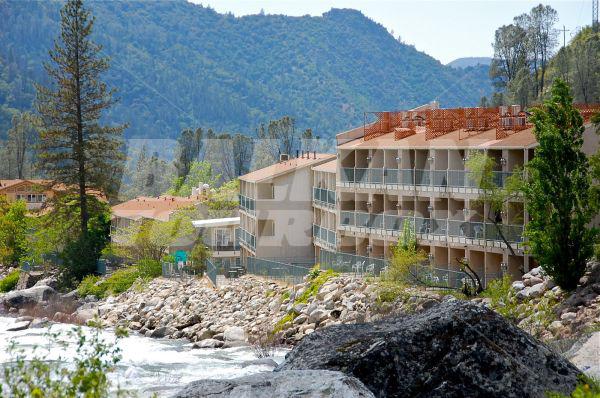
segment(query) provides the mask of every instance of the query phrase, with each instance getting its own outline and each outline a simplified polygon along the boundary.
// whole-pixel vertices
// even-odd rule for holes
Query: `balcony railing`
[[[336,202],[336,195],[335,191],[331,191],[331,190],[313,187],[313,201],[318,204],[329,207],[334,207]]]
[[[313,224],[313,237],[319,242],[324,245],[332,248],[336,248],[336,232],[321,227],[317,225]]]
[[[459,170],[440,170],[418,169],[357,168],[342,168],[340,176],[342,183],[359,184],[419,186],[462,188],[477,188],[478,184],[476,180],[476,175],[469,171]],[[503,187],[508,177],[515,173],[509,172],[493,171],[493,181],[498,187]]]
[[[476,240],[495,241],[504,242],[495,224],[487,222],[466,221],[460,220],[427,218],[381,214],[347,211],[340,211],[340,226],[362,228],[394,232],[398,232],[402,230],[405,222],[409,222],[415,233],[421,235],[430,235],[451,238],[463,238]],[[509,243],[521,243],[523,239],[523,225],[516,225],[500,224],[499,228],[506,239]]]
[[[240,209],[250,214],[255,215],[256,206],[255,204],[255,200],[247,197],[240,194],[239,197],[239,203]]]
[[[254,235],[245,230],[241,228],[239,230],[239,241],[249,247],[250,249],[255,250],[256,248],[256,239]]]

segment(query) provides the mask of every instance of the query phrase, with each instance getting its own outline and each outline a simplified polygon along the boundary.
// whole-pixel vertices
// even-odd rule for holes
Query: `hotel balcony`
[[[474,192],[478,191],[475,175],[471,171],[459,170],[405,169],[371,168],[342,168],[340,176],[340,186],[346,187],[372,188],[398,190],[416,190],[462,192]],[[515,174],[511,172],[493,171],[493,181],[497,186],[503,187],[508,177]]]
[[[256,215],[256,207],[255,200],[250,198],[243,195],[238,195],[239,197],[239,209],[249,215],[254,216]]]
[[[314,224],[313,227],[313,239],[315,244],[325,249],[332,250],[336,250],[336,232],[323,228],[318,225]]]
[[[419,240],[435,241],[483,246],[490,246],[504,249],[506,245],[496,227],[493,223],[487,222],[468,221],[449,219],[442,219],[379,214],[361,212],[341,211],[340,216],[340,222],[339,229],[344,230],[386,236],[398,236],[405,222],[409,222]],[[503,235],[513,248],[519,248],[523,242],[523,225],[517,225],[501,224],[500,227]]]
[[[241,228],[239,230],[239,242],[242,246],[251,251],[254,252],[256,251],[256,238],[253,234]]]
[[[313,204],[318,207],[323,208],[327,210],[335,210],[336,200],[336,192],[331,190],[321,188],[313,187]]]

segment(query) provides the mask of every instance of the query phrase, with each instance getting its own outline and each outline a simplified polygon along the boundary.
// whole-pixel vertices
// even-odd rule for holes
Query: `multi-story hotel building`
[[[485,281],[506,272],[516,277],[532,267],[535,261],[525,252],[523,232],[528,219],[522,197],[516,196],[506,203],[500,214],[491,214],[488,204],[481,200],[483,192],[467,167],[469,157],[475,152],[483,152],[494,161],[493,180],[500,188],[515,170],[522,170],[535,154],[537,143],[526,113],[518,107],[438,109],[437,103],[432,104],[409,111],[376,113],[374,122],[337,135],[337,153],[335,159],[312,166],[312,178],[298,179],[295,185],[312,186],[312,206],[303,205],[307,215],[295,218],[311,218],[316,262],[328,261],[339,256],[326,256],[331,253],[345,253],[371,259],[388,258],[405,223],[414,231],[420,248],[427,252],[431,264],[440,269],[460,270],[459,262],[466,261]],[[242,178],[242,195],[262,196],[252,173]],[[585,135],[584,151],[590,155],[598,149],[598,137],[588,123]],[[256,206],[264,214],[274,215],[280,206],[295,207],[282,203],[287,197],[280,197],[275,206],[271,198]],[[261,181],[268,181],[277,167],[289,168],[284,165],[257,171]],[[279,252],[268,249],[269,257],[290,257],[291,252],[283,244]],[[248,254],[261,257],[263,250],[261,241],[255,240]],[[270,239],[277,242],[285,241],[285,230],[268,231],[275,234]],[[287,222],[289,216],[283,212],[275,217]],[[384,261],[370,261],[375,268],[384,266]],[[246,219],[251,220],[257,215],[246,210]],[[306,192],[305,188],[295,187],[295,191]],[[293,252],[307,252],[296,247]],[[293,179],[293,172],[285,178]]]
[[[314,248],[312,244],[313,213],[312,190],[314,173],[311,167],[335,159],[335,155],[310,152],[293,158],[283,155],[280,161],[270,166],[252,172],[240,177],[240,252],[244,265],[246,257],[255,257],[267,259],[305,259],[314,257]]]

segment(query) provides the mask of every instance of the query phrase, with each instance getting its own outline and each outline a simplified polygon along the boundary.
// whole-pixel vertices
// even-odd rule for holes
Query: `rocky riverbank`
[[[279,343],[294,345],[315,331],[328,326],[369,322],[392,316],[421,312],[447,299],[443,292],[414,288],[404,289],[392,299],[384,297],[380,287],[361,278],[321,273],[321,275],[292,287],[253,276],[243,276],[215,289],[204,279],[155,279],[142,286],[133,287],[120,295],[101,300],[91,297],[77,298],[76,291],[62,296],[54,290],[52,278],[25,276],[29,288],[9,293],[1,299],[6,309],[14,315],[43,317],[60,322],[84,323],[97,316],[107,325],[124,327],[148,337],[165,338],[186,338],[201,348],[227,347],[261,340],[275,332]],[[513,284],[502,298],[478,298],[471,300],[476,304],[494,309],[513,321],[521,328],[546,341],[574,339],[593,331],[600,324],[600,267],[597,262],[590,262],[587,272],[576,291],[568,295],[553,284],[540,268],[535,268]]]

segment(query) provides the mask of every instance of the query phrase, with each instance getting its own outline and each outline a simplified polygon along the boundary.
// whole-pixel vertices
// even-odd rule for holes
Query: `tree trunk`
[[[87,204],[85,166],[85,157],[83,131],[81,88],[79,34],[79,26],[77,26],[75,33],[76,37],[75,56],[75,67],[76,91],[77,144],[77,148],[76,153],[78,168],[79,202],[80,208],[80,219],[82,236],[86,236],[88,232],[88,224],[89,216]],[[76,24],[79,25],[79,21],[78,17],[76,17]]]

